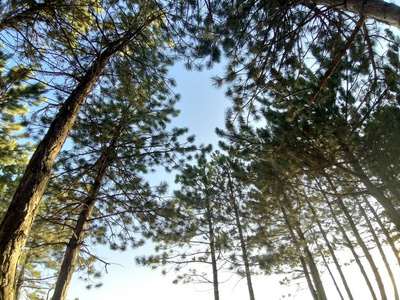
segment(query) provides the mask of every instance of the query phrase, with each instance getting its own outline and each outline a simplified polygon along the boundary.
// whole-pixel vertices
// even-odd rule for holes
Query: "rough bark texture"
[[[388,24],[400,28],[400,7],[394,4],[386,2],[382,0],[303,0],[305,1],[300,1],[301,3],[310,4],[322,5],[334,8],[338,10],[347,10],[359,14],[386,24]]]
[[[103,51],[88,70],[86,74],[61,107],[59,112],[53,121],[47,133],[43,139],[39,144],[28,165],[9,207],[0,225],[0,300],[14,300],[15,296],[15,276],[18,263],[34,220],[37,214],[42,197],[49,180],[52,166],[62,147],[73,125],[81,107],[85,102],[99,77],[102,73],[110,58],[117,52],[123,49],[128,42],[139,32],[153,20],[150,20],[135,30],[129,31],[119,39],[109,44],[107,48]]]

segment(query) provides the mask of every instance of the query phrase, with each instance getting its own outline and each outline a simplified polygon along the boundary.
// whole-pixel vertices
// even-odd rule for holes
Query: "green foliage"
[[[28,106],[34,106],[39,104],[45,100],[41,97],[44,91],[44,85],[39,83],[35,84],[27,81],[30,76],[30,71],[22,66],[8,67],[10,56],[0,51],[0,117],[1,121],[0,126],[0,197],[3,203],[8,203],[15,186],[15,183],[28,161],[31,149],[29,143],[21,143],[21,140],[28,137],[23,129],[26,124],[22,121],[22,117],[29,112]]]

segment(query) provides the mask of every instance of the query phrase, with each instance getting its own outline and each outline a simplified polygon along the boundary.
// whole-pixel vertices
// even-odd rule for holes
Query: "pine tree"
[[[133,59],[131,51],[137,43],[144,48],[154,32],[166,30],[164,21],[165,13],[160,5],[154,1],[148,1],[136,4],[129,2],[123,5],[111,1],[103,3],[103,9],[108,12],[104,16],[97,6],[91,6],[87,3],[79,9],[85,12],[80,20],[76,22],[72,12],[64,14],[59,18],[55,18],[56,22],[49,22],[55,27],[34,27],[35,38],[38,42],[38,48],[32,47],[31,43],[23,43],[21,47],[29,47],[21,53],[27,54],[26,58],[38,60],[42,67],[49,66],[48,72],[66,79],[66,83],[56,88],[67,95],[44,137],[38,145],[29,163],[0,226],[0,251],[1,273],[0,299],[13,299],[16,268],[34,220],[37,214],[41,199],[51,175],[51,169],[69,133],[82,106],[93,91],[99,79],[103,75],[105,70],[110,71],[109,62],[125,53],[129,59]],[[167,48],[170,41],[167,37],[160,42]],[[55,56],[62,61],[56,67],[52,58]],[[125,5],[131,8],[132,13],[124,15]],[[73,83],[74,88],[61,91],[61,86],[69,86]],[[66,27],[76,34],[69,35],[65,30]],[[51,34],[55,35],[53,39],[49,38]],[[140,62],[139,56],[134,59]],[[25,42],[30,40],[25,36]],[[41,43],[47,46],[42,48]]]

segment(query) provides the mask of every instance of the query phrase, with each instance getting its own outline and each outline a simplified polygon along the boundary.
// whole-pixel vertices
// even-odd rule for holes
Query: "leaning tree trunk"
[[[110,58],[116,53],[124,48],[128,42],[132,40],[143,28],[153,21],[148,19],[148,22],[143,24],[135,30],[130,30],[123,36],[119,39],[111,43],[107,47],[92,64],[81,81],[72,92],[60,109],[43,139],[39,144],[29,163],[16,191],[8,209],[0,225],[0,300],[14,300],[15,296],[15,276],[16,270],[20,257],[25,245],[34,220],[37,214],[42,197],[49,180],[52,166],[62,147],[70,131],[81,108],[95,84],[105,68]]]
[[[386,238],[386,240],[389,244],[393,253],[397,260],[397,263],[400,267],[400,255],[398,250],[393,239],[383,223],[380,216],[379,216],[371,204],[368,200],[369,199],[364,198],[364,202],[367,206],[374,216],[375,221],[378,223],[382,231]]]
[[[353,246],[353,244],[341,222],[340,222],[334,209],[332,206],[331,202],[327,196],[325,192],[319,182],[314,175],[314,179],[319,189],[323,196],[323,198],[327,204],[330,212],[339,229],[342,234],[344,239],[353,255],[356,262],[359,268],[368,287],[372,297],[374,300],[378,300],[377,299],[375,292],[367,274],[361,261]]]
[[[294,245],[295,245],[296,249],[299,253],[299,259],[303,269],[304,273],[309,289],[310,292],[314,300],[320,300],[318,296],[318,294],[314,286],[313,280],[311,278],[310,273],[307,266],[306,260],[301,252],[300,247],[300,243],[297,238],[294,231],[288,215],[287,214],[286,210],[282,205],[281,210],[283,214],[285,222],[287,226]]]
[[[399,295],[396,283],[392,270],[382,246],[381,242],[378,237],[372,224],[359,199],[356,199],[357,204],[360,211],[365,220],[372,235],[376,245],[377,245],[378,249],[386,268],[393,287],[394,298],[395,300],[399,300]]]
[[[247,248],[243,232],[242,224],[240,218],[240,210],[237,202],[233,195],[234,195],[233,189],[233,185],[229,171],[227,171],[230,193],[230,201],[233,207],[235,216],[235,221],[239,236],[239,240],[241,247],[243,262],[245,267],[245,271],[247,283],[249,295],[249,300],[255,300],[255,298],[251,276],[250,264],[249,261]]]
[[[308,195],[304,195],[304,196],[311,211],[316,221],[318,227],[328,248],[335,265],[347,293],[349,300],[353,300],[354,299],[343,272],[334,250],[330,242],[326,233],[321,224],[318,216],[311,202],[307,196]]]
[[[390,219],[396,227],[396,228],[400,233],[400,213],[393,204],[391,200],[387,198],[381,190],[377,188],[364,171],[358,160],[355,155],[346,146],[345,153],[350,162],[349,163],[353,169],[353,175],[357,176],[364,185],[367,190],[382,206],[385,210]]]
[[[319,271],[316,264],[313,256],[308,246],[308,244],[304,234],[301,228],[301,225],[297,218],[294,221],[294,228],[300,240],[299,242],[302,247],[305,254],[306,261],[310,269],[310,273],[312,277],[319,300],[327,300],[327,298],[320,275]],[[285,194],[283,194],[284,202],[292,215],[292,210],[293,210],[289,200]],[[285,217],[289,221],[287,213]],[[284,209],[283,211],[285,214],[286,212]],[[289,223],[293,227],[293,226]]]
[[[76,267],[80,248],[83,243],[85,236],[85,230],[88,226],[97,197],[107,172],[113,160],[113,153],[117,141],[121,133],[122,125],[120,124],[116,128],[107,148],[102,154],[94,165],[99,167],[95,180],[89,192],[89,195],[84,199],[82,211],[80,213],[72,235],[66,249],[61,267],[59,273],[52,298],[52,300],[65,300],[66,298],[71,279]]]

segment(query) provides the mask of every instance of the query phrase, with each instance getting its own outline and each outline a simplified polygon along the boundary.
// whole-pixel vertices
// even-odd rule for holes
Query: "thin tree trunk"
[[[210,238],[210,246],[211,258],[213,277],[213,282],[214,300],[219,300],[219,291],[218,272],[216,255],[215,242],[215,236],[212,211],[210,204],[207,199],[207,212],[208,226]]]
[[[373,214],[375,219],[375,220],[379,225],[386,238],[386,240],[389,244],[391,247],[393,253],[397,260],[398,265],[400,266],[400,257],[399,252],[397,248],[393,239],[380,218],[375,210],[367,199],[364,199],[364,204],[365,202],[369,209]]]
[[[369,263],[374,275],[376,280],[383,300],[387,299],[385,289],[380,274],[370,253],[368,249],[368,248],[363,241],[362,237],[361,237],[357,228],[342,200],[338,196],[337,200],[338,199],[339,204],[343,211],[347,219],[357,241],[364,253]]]
[[[306,254],[306,262],[310,268],[310,272],[312,277],[319,300],[327,300],[327,298],[323,284],[321,280],[319,271],[316,264],[312,254],[308,246],[308,244],[303,232],[301,229],[301,225],[297,218],[294,222],[295,227],[294,228],[298,235],[300,239],[300,245],[302,245],[304,253]],[[289,200],[285,194],[282,194],[286,205],[290,212],[292,211],[292,207]]]
[[[396,227],[400,233],[400,214],[395,207],[390,199],[389,199],[373,184],[359,163],[357,159],[353,153],[349,149],[345,149],[347,158],[351,161],[349,162],[352,167],[354,171],[354,175],[355,175],[359,178],[366,188],[371,195],[376,198],[376,199],[382,206],[385,210],[387,214]]]
[[[309,207],[312,213],[315,218],[317,225],[321,233],[330,253],[332,258],[341,278],[343,284],[346,290],[348,296],[350,300],[351,300],[355,299],[353,297],[350,289],[341,267],[337,258],[334,250],[322,226],[317,215],[315,210],[310,201],[306,195],[304,195],[307,201]]]
[[[360,199],[356,199],[357,204],[361,213],[365,220],[372,235],[377,246],[388,273],[389,276],[393,287],[394,297],[395,300],[399,300],[399,296],[395,279],[392,271],[382,247],[381,243],[377,235],[376,234],[374,229],[364,209],[359,200]]]
[[[97,197],[107,172],[113,160],[112,154],[115,148],[115,145],[121,133],[122,127],[120,123],[115,130],[107,148],[94,165],[99,167],[95,180],[91,188],[88,196],[84,199],[82,211],[80,213],[72,235],[66,249],[63,260],[57,280],[52,298],[52,300],[65,300],[67,295],[68,289],[76,266],[80,248],[84,241],[85,235],[85,230],[88,226]]]
[[[284,207],[282,205],[281,210],[282,211],[285,221],[285,222],[288,227],[290,235],[294,244],[296,248],[299,253],[299,259],[303,269],[305,276],[309,289],[310,292],[314,300],[319,300],[319,298],[314,286],[313,281],[310,276],[310,274],[308,270],[306,261],[303,255],[300,250],[299,242],[295,234],[286,211]]]
[[[34,220],[37,214],[42,197],[49,180],[52,166],[62,147],[71,129],[80,110],[111,57],[116,53],[124,48],[128,42],[132,40],[144,27],[151,23],[152,19],[135,30],[130,30],[123,36],[119,39],[109,44],[107,48],[103,51],[88,70],[82,80],[76,87],[61,107],[59,112],[51,124],[47,133],[43,139],[39,144],[29,163],[16,191],[8,209],[0,225],[0,300],[14,300],[15,296],[15,272]]]
[[[342,234],[344,239],[353,255],[358,266],[368,287],[372,297],[375,300],[377,300],[377,298],[374,290],[366,272],[361,261],[360,260],[353,246],[351,241],[341,223],[338,219],[330,201],[321,186],[317,179],[314,177],[315,181],[321,192],[325,201],[327,204],[333,218]]]
[[[383,284],[382,279],[373,259],[368,249],[359,233],[359,232],[349,212],[348,211],[346,206],[339,195],[336,199],[339,206],[345,215],[348,222],[350,226],[359,245],[363,251],[367,260],[369,263],[376,280],[383,300],[387,299],[385,289]],[[333,183],[327,175],[326,177],[335,194],[337,194],[337,191]]]
[[[320,249],[319,251],[320,255],[324,263],[326,268],[328,271],[332,280],[339,295],[342,300],[344,300],[344,298],[337,282],[335,276],[334,276],[324,255]],[[317,246],[319,245],[317,244],[316,244]]]
[[[236,226],[238,230],[239,237],[241,248],[244,266],[245,266],[245,271],[247,283],[249,295],[249,299],[251,300],[255,300],[255,298],[251,277],[251,273],[246,244],[245,239],[243,234],[243,230],[240,218],[240,214],[238,205],[233,195],[233,189],[231,177],[229,173],[229,171],[227,171],[228,180],[229,184],[230,192],[230,200],[234,210]]]

